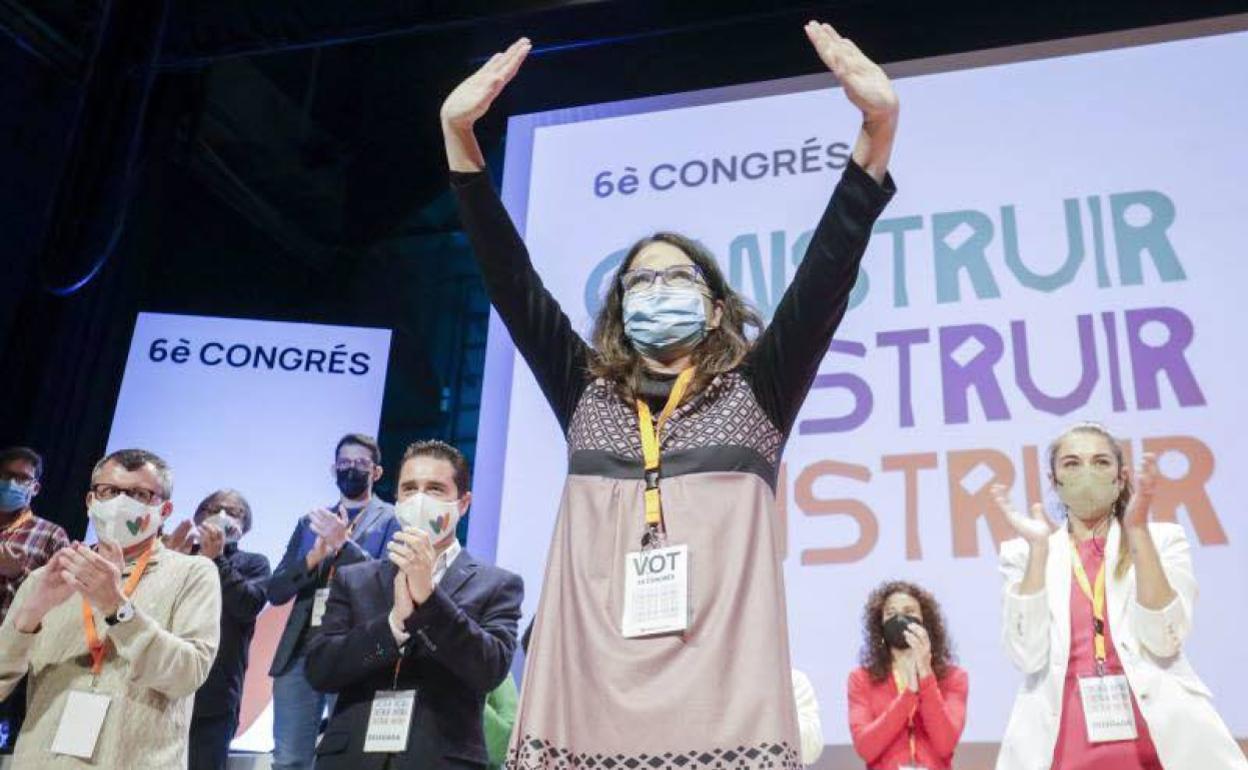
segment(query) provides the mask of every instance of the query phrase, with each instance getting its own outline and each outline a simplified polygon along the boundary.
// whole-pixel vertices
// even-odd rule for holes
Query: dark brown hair
[[[1112,515],[1121,523],[1133,493],[1133,486],[1130,474],[1122,474],[1126,466],[1124,449],[1121,442],[1112,435],[1104,425],[1093,422],[1082,422],[1074,425],[1066,430],[1051,443],[1048,449],[1050,472],[1054,483],[1056,484],[1056,460],[1062,444],[1067,437],[1075,433],[1089,433],[1102,437],[1109,444],[1118,464],[1118,475],[1123,478],[1123,488],[1111,507]],[[1118,559],[1115,576],[1122,579],[1131,565],[1131,557],[1126,537],[1120,537]]]
[[[22,461],[30,464],[33,468],[35,480],[41,479],[43,468],[43,459],[35,450],[24,446],[14,446],[0,450],[0,465],[4,465],[14,461]]]
[[[470,474],[468,462],[462,453],[455,447],[445,442],[438,440],[422,440],[410,444],[406,449],[402,457],[400,468],[410,459],[417,457],[431,457],[447,461],[452,467],[458,497],[462,497],[470,489]]]
[[[928,635],[931,643],[931,666],[936,679],[942,681],[953,661],[950,642],[946,633],[944,619],[939,604],[931,593],[914,583],[894,580],[886,582],[877,587],[869,596],[863,614],[863,645],[860,655],[860,663],[868,672],[872,680],[878,682],[891,675],[892,653],[884,637],[883,626],[883,609],[888,598],[896,593],[902,593],[915,599],[919,603],[923,619],[922,624]]]
[[[706,281],[712,300],[721,304],[722,314],[719,326],[708,331],[706,337],[692,350],[692,363],[698,369],[687,393],[692,394],[702,390],[715,376],[735,369],[742,363],[753,345],[746,335],[746,326],[762,329],[762,319],[743,297],[730,287],[710,252],[690,238],[671,232],[659,232],[638,241],[630,248],[613,277],[605,299],[596,316],[592,336],[594,351],[589,367],[591,374],[613,384],[621,397],[631,403],[639,391],[643,365],[642,358],[626,337],[623,319],[624,288],[620,279],[643,249],[654,243],[666,243],[679,249],[698,267]]]
[[[371,458],[374,465],[380,465],[382,457],[381,450],[376,439],[371,436],[359,433],[351,433],[343,436],[338,442],[335,448],[335,460],[337,460],[340,452],[343,447],[349,445],[356,445],[367,449],[370,453]]]
[[[172,470],[166,461],[156,454],[144,449],[131,448],[114,451],[97,462],[92,471],[91,475],[92,483],[103,468],[110,463],[116,463],[129,472],[135,472],[147,465],[152,465],[161,487],[159,491],[162,500],[171,500],[173,485],[173,474]]]

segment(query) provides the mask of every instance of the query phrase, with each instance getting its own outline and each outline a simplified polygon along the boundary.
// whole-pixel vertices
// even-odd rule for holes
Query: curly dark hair
[[[693,364],[698,369],[685,398],[700,391],[717,375],[733,370],[742,364],[753,346],[746,329],[762,330],[764,324],[757,311],[728,284],[711,253],[697,242],[685,236],[670,232],[658,232],[636,242],[629,250],[613,277],[604,302],[596,315],[592,337],[594,352],[589,363],[590,373],[610,383],[624,400],[631,403],[639,391],[643,364],[641,358],[628,339],[623,320],[624,291],[621,276],[630,269],[634,260],[646,246],[661,242],[677,247],[697,266],[706,280],[712,299],[722,303],[722,317],[718,328],[709,330],[705,338],[692,351]]]
[[[923,616],[923,625],[930,639],[932,650],[931,664],[933,672],[938,680],[943,679],[954,659],[939,603],[930,592],[911,582],[895,580],[882,583],[869,595],[863,614],[863,647],[860,653],[860,663],[868,672],[872,680],[878,682],[891,675],[892,655],[884,637],[882,616],[885,603],[890,596],[896,593],[902,593],[912,597],[918,602]]]

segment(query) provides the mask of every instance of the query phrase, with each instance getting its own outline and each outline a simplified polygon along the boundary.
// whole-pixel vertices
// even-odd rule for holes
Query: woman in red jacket
[[[952,664],[944,622],[938,603],[930,593],[913,583],[894,581],[881,585],[870,595],[864,614],[864,647],[861,654],[861,667],[851,673],[848,683],[849,721],[854,747],[870,770],[904,770],[917,767],[926,770],[948,770],[964,725],[968,682],[966,672]]]

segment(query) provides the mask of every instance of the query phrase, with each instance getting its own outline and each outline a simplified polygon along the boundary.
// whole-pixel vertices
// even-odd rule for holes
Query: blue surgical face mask
[[[29,505],[31,498],[32,484],[11,479],[0,481],[0,513],[10,513],[23,510]]]
[[[657,286],[640,291],[626,293],[623,302],[623,317],[626,335],[637,350],[644,355],[655,357],[696,346],[706,334],[706,308],[703,294],[697,288],[673,288]]]

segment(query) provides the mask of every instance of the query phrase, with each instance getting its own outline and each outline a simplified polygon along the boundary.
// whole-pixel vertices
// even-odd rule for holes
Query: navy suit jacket
[[[400,527],[394,516],[392,505],[380,499],[374,494],[367,505],[356,517],[362,517],[352,530],[352,536],[334,558],[322,561],[316,570],[309,571],[306,566],[306,556],[314,545],[317,536],[312,530],[307,516],[301,517],[289,541],[284,556],[267,584],[268,601],[275,606],[284,604],[294,598],[295,602],[280,640],[269,673],[273,677],[284,673],[306,644],[303,636],[309,632],[311,613],[317,588],[325,584],[331,566],[342,566],[384,557],[386,544]]]
[[[388,560],[358,564],[336,571],[321,632],[310,642],[306,662],[307,679],[317,690],[339,693],[335,709],[317,751],[317,770],[442,769],[487,766],[488,756],[483,733],[483,712],[485,697],[508,676],[515,645],[523,591],[522,578],[503,569],[477,561],[466,549],[455,559],[428,600],[415,610],[404,626],[411,636],[401,652],[389,625],[397,568]],[[363,745],[375,691],[415,689],[416,703],[406,751],[400,754],[363,753]],[[396,685],[395,668],[401,662]]]

